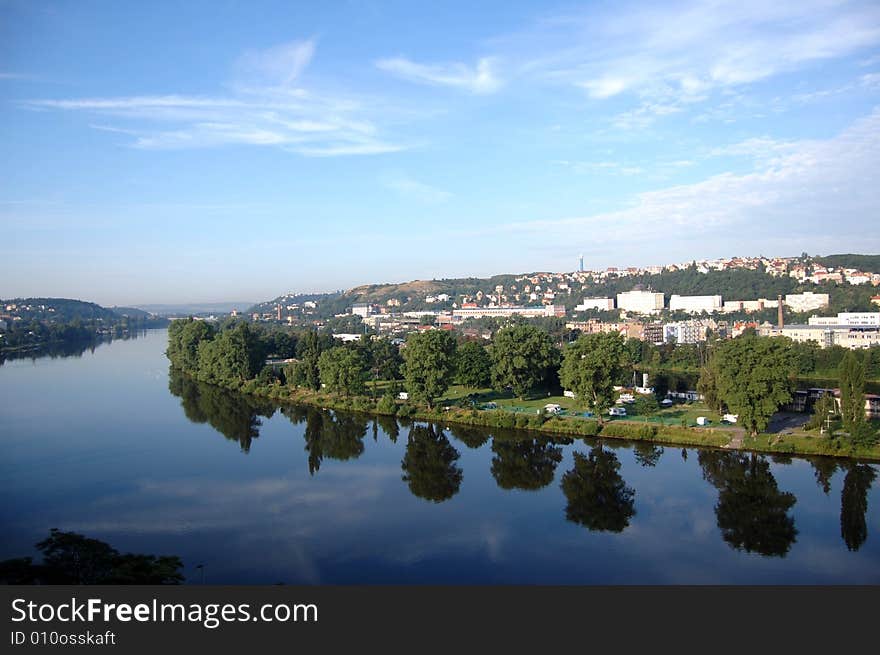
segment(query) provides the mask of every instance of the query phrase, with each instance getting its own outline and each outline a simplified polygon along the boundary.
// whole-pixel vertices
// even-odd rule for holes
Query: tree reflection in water
[[[625,483],[619,472],[621,465],[615,454],[597,445],[591,449],[589,456],[574,452],[574,467],[563,476],[561,486],[567,499],[566,518],[591,530],[617,532],[622,532],[629,524],[630,519],[635,515],[634,503],[635,491]]]
[[[459,452],[452,446],[443,432],[430,425],[425,426],[413,425],[408,436],[405,454],[401,464],[404,474],[402,478],[408,485],[411,492],[416,496],[437,503],[450,499],[458,492],[462,479],[462,470],[455,463],[460,456]]]
[[[260,417],[271,418],[275,411],[275,405],[268,401],[227,390],[216,386],[197,381],[171,368],[169,376],[169,391],[175,396],[179,397],[186,417],[194,423],[207,423],[228,439],[239,443],[243,453],[249,452],[252,440],[259,436],[259,429],[262,424]]]
[[[871,466],[860,464],[853,464],[849,466],[844,482],[841,497],[841,511],[840,515],[841,535],[849,551],[857,551],[867,539],[867,531],[866,514],[868,507],[867,494],[877,474]]]
[[[290,407],[281,411],[295,424],[305,422],[304,436],[310,474],[314,475],[319,470],[324,457],[341,461],[358,458],[365,450],[363,440],[368,428],[368,420],[362,415],[340,413],[325,409],[310,407]]]
[[[713,451],[701,451],[698,456],[704,478],[719,490],[719,495],[715,510],[717,522],[723,538],[734,549],[770,556],[784,557],[796,540],[797,531],[793,519],[788,513],[797,501],[793,494],[779,490],[767,460],[754,454]]]
[[[491,465],[491,471],[500,489],[539,490],[552,482],[556,467],[562,458],[562,449],[553,445],[548,439],[499,439],[495,437],[491,447],[494,454]]]

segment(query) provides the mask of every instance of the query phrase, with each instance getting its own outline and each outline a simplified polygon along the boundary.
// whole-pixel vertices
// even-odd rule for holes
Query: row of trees
[[[490,387],[524,398],[537,390],[571,390],[578,404],[592,411],[600,420],[617,398],[613,387],[627,382],[651,353],[651,345],[613,333],[584,334],[559,349],[545,331],[521,320],[500,328],[487,346],[477,341],[457,341],[453,333],[442,330],[429,330],[411,333],[402,347],[387,339],[366,336],[353,343],[341,344],[329,335],[308,331],[283,336],[256,330],[246,323],[231,324],[217,329],[204,322],[191,320],[174,322],[169,330],[168,356],[173,365],[204,381],[239,388],[246,384],[283,384],[355,396],[365,394],[368,380],[394,381],[383,400],[387,409],[393,409],[394,394],[402,385],[411,400],[432,408],[453,383],[476,389]],[[791,399],[794,377],[802,370],[804,353],[813,351],[812,346],[794,343],[785,338],[763,338],[748,332],[740,337],[699,346],[701,373],[698,387],[711,408],[739,415],[739,423],[753,435],[766,429],[773,414]],[[840,363],[845,428],[867,437],[874,431],[863,423],[864,383],[871,355],[846,351]],[[284,367],[264,366],[267,355],[295,353],[294,361]]]

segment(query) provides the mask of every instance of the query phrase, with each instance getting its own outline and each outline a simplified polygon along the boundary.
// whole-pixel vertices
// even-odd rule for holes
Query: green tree
[[[597,446],[592,448],[588,456],[574,452],[574,469],[565,473],[560,484],[567,499],[566,516],[568,520],[582,525],[591,530],[622,532],[629,524],[630,519],[635,515],[634,503],[635,491],[626,485],[619,473],[620,463],[616,455]]]
[[[707,364],[700,369],[700,375],[697,384],[697,391],[703,395],[706,405],[714,411],[720,412],[722,409],[722,402],[719,396],[717,384],[717,374],[713,362],[710,360]]]
[[[558,363],[558,352],[547,333],[533,326],[524,323],[503,328],[497,332],[493,340],[491,351],[492,366],[491,373],[493,387],[499,390],[509,386],[518,398],[524,399],[529,392],[540,383],[547,380],[549,371]]]
[[[791,360],[789,356],[786,339],[749,336],[744,335],[720,344],[716,349],[710,363],[715,372],[718,398],[730,412],[739,415],[739,423],[755,437],[759,431],[766,429],[770,419],[780,406],[791,399]]]
[[[851,432],[858,429],[861,424],[865,422],[865,398],[864,394],[865,380],[865,369],[860,359],[855,352],[850,350],[845,354],[839,368],[840,401],[842,422],[844,429]]]
[[[364,362],[358,350],[343,346],[337,346],[321,353],[318,361],[319,375],[321,382],[328,390],[341,393],[347,396],[360,393],[364,390],[364,381],[365,369]]]
[[[296,354],[298,361],[293,364],[286,373],[286,378],[289,384],[314,390],[320,390],[320,374],[318,366],[319,357],[323,351],[333,347],[333,338],[325,335],[319,335],[317,331],[311,330],[302,335],[297,344]]]
[[[653,417],[660,409],[659,404],[654,394],[640,394],[636,395],[633,405],[636,414],[643,417],[646,423],[652,415]]]
[[[194,375],[198,372],[199,362],[198,347],[201,342],[211,340],[214,336],[214,328],[206,322],[189,318],[189,319],[173,321],[169,326],[169,343],[166,353],[173,366]]]
[[[467,341],[457,347],[456,366],[456,382],[470,388],[482,388],[488,386],[490,382],[491,366],[491,359],[485,347],[474,341]]]
[[[623,340],[619,334],[609,332],[583,335],[565,349],[559,378],[565,388],[574,392],[577,403],[587,407],[596,414],[601,423],[605,413],[614,403],[614,386],[627,367],[628,359]]]
[[[454,372],[456,344],[454,339],[449,332],[438,330],[432,330],[423,332],[409,334],[403,351],[405,388],[412,399],[424,402],[431,408],[436,399],[448,389]]]

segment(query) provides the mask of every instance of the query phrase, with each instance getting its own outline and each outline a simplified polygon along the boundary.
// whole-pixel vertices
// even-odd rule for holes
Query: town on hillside
[[[823,347],[835,345],[854,350],[880,344],[880,257],[857,255],[814,257],[806,256],[785,258],[737,257],[658,266],[586,270],[582,255],[574,272],[499,276],[487,280],[469,279],[360,287],[341,294],[288,295],[252,308],[245,316],[253,321],[329,327],[342,340],[356,340],[365,332],[400,337],[413,330],[458,329],[470,336],[491,337],[491,325],[514,316],[530,319],[552,319],[582,333],[613,332],[655,344],[696,344],[710,337],[731,338],[751,329],[764,336],[786,336],[797,342],[813,341]],[[764,289],[767,296],[747,296],[749,289]],[[686,293],[693,288],[716,291],[712,293]]]

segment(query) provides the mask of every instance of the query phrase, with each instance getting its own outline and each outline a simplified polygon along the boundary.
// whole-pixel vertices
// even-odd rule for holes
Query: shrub
[[[379,414],[388,415],[395,415],[399,409],[393,396],[389,394],[385,394],[378,402],[376,410]]]

